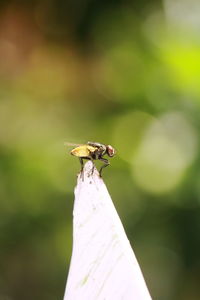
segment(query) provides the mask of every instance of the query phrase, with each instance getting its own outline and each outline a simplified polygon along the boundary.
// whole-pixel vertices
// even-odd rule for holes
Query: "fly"
[[[102,169],[108,166],[111,163],[103,156],[108,155],[109,157],[113,157],[116,153],[115,149],[110,145],[107,145],[95,142],[87,142],[87,144],[76,144],[66,143],[66,145],[75,147],[70,151],[71,155],[78,157],[81,165],[81,173],[83,170],[84,165],[83,161],[84,159],[88,159],[92,161],[93,163],[93,167],[92,174],[94,170],[94,160],[99,160],[103,162],[104,163],[101,167],[99,171],[100,177],[102,177]]]

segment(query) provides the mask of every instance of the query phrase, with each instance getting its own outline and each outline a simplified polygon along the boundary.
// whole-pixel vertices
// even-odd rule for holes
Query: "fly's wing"
[[[66,146],[72,147],[76,147],[84,145],[85,144],[79,144],[66,142],[63,144]]]
[[[80,146],[79,146],[75,148],[71,151],[71,154],[78,157],[90,157],[92,152],[94,152],[97,148],[87,145],[82,145]]]

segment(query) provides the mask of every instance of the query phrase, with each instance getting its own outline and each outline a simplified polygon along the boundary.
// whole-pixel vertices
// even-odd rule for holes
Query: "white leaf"
[[[71,262],[65,293],[64,300],[122,300],[149,300],[151,299],[140,269],[124,230],[106,187],[103,181],[99,176],[98,171],[95,169],[93,174],[91,174],[93,165],[90,160],[85,166],[83,173],[84,179],[79,174],[77,186],[75,190],[75,199],[73,217],[73,248]]]

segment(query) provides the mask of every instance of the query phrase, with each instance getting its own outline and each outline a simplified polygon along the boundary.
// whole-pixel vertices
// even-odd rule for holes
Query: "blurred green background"
[[[89,140],[112,144],[117,150],[118,155],[111,160],[111,167],[104,170],[103,176],[140,264],[153,299],[161,300],[197,300],[200,296],[200,151],[199,138],[200,116],[200,2],[195,0],[153,0],[149,1],[109,0],[29,0],[1,0],[0,5],[0,214],[0,300],[57,300],[63,298],[72,245],[72,225],[73,191],[76,184],[76,175],[80,168],[78,160],[68,154],[70,149],[64,147],[64,142],[84,143]]]

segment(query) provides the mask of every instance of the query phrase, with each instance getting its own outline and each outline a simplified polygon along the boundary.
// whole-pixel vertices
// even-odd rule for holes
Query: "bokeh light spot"
[[[152,123],[146,131],[146,133],[136,153],[132,159],[132,170],[133,178],[141,188],[151,193],[155,193],[155,194],[168,192],[177,186],[181,181],[187,168],[191,163],[195,157],[197,148],[197,137],[191,125],[180,113],[173,112],[160,117],[160,120]],[[185,139],[183,138],[185,133]]]

